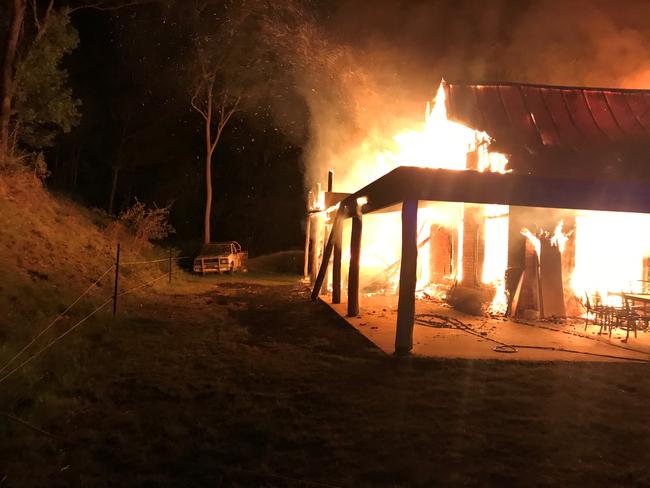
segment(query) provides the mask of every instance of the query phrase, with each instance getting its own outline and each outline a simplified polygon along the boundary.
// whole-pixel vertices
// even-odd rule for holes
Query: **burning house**
[[[621,302],[621,292],[645,293],[650,257],[650,150],[650,91],[561,87],[518,84],[458,84],[443,81],[421,127],[394,136],[396,150],[364,162],[362,174],[374,175],[360,188],[346,188],[345,180],[336,184],[350,193],[334,193],[331,178],[326,192],[317,190],[311,195],[305,273],[310,272],[314,296],[331,291],[333,303],[339,303],[347,290],[348,315],[359,315],[359,296],[376,293],[398,294],[396,351],[410,351],[416,295],[435,298],[454,290],[475,290],[491,313],[540,317],[582,315],[584,303]]]

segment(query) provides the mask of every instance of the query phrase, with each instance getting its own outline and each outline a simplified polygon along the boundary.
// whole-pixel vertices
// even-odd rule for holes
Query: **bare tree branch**
[[[201,114],[203,118],[207,121],[208,116],[207,112],[198,105],[197,100],[201,91],[203,87],[203,80],[199,83],[198,83],[191,99],[191,105],[194,110]]]
[[[220,110],[220,118],[217,125],[217,131],[214,138],[213,142],[211,146],[211,152],[215,152],[214,151],[219,141],[223,131],[232,116],[238,109],[241,98],[242,97],[238,97],[234,103],[227,111],[225,107],[226,103],[226,99],[224,98],[221,105]]]
[[[35,42],[42,38],[47,30],[53,9],[54,5],[54,0],[50,0],[49,4],[43,17],[42,21],[39,20],[37,11],[36,0],[34,0],[33,3],[34,14],[35,22],[37,26],[37,33],[35,38]]]
[[[36,0],[32,0],[32,6],[34,21],[37,30],[40,30],[40,25],[38,13],[38,8],[36,2]]]
[[[102,11],[113,11],[135,6],[146,5],[156,3],[160,3],[160,0],[136,0],[128,2],[117,5],[107,5],[107,2],[100,2],[92,4],[79,5],[79,6],[70,8],[68,11],[70,13],[85,9],[92,9]]]

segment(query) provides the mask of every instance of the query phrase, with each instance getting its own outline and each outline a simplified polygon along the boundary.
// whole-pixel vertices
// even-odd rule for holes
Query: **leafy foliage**
[[[131,207],[125,210],[119,215],[118,220],[135,238],[140,243],[157,240],[161,240],[165,238],[170,234],[175,232],[174,228],[168,223],[170,205],[161,208],[157,207],[149,208],[142,202],[136,200],[136,203]]]
[[[79,111],[80,101],[73,98],[72,92],[68,85],[68,72],[61,66],[64,56],[76,48],[79,42],[78,32],[71,24],[67,11],[61,10],[52,12],[24,56],[17,65],[15,104],[14,109],[20,142],[34,151],[53,146],[56,135],[60,132],[67,133],[79,123],[81,115]]]

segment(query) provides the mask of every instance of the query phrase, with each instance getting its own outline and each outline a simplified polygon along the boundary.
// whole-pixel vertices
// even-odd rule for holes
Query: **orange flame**
[[[358,171],[341,184],[352,188],[362,186],[381,175],[399,166],[409,166],[458,170],[468,170],[468,153],[474,153],[478,171],[506,173],[508,161],[506,155],[490,151],[491,138],[484,132],[475,130],[448,119],[446,110],[444,85],[440,84],[433,105],[427,104],[424,121],[393,136],[392,150],[380,150],[365,156],[357,165]],[[452,267],[454,272],[447,278],[458,281],[462,279],[463,209],[461,204],[423,203],[418,212],[418,290],[425,290],[431,286],[430,263],[431,244],[427,241],[433,224],[441,225],[451,230],[457,237],[456,261]],[[362,269],[371,276],[377,276],[391,268],[391,263],[399,262],[401,249],[400,214],[396,211],[377,215],[369,214],[364,217],[361,260]],[[505,311],[504,275],[507,263],[508,212],[506,206],[486,206],[486,246],[482,281],[499,289],[491,311]],[[399,272],[391,272],[386,289],[397,291]]]

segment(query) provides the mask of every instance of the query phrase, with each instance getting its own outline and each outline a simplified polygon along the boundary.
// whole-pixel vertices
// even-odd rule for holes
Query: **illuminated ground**
[[[610,339],[608,335],[598,335],[599,327],[590,324],[585,332],[583,320],[573,320],[566,323],[542,322],[515,322],[501,318],[474,317],[457,312],[442,304],[425,300],[418,300],[416,304],[416,315],[430,324],[416,323],[414,330],[414,354],[424,357],[545,361],[552,360],[585,361],[609,361],[650,360],[650,333],[639,332],[636,339],[632,334],[625,345],[622,341],[625,337],[625,331],[617,329]],[[394,352],[395,330],[397,311],[394,297],[374,296],[361,298],[361,313],[359,317],[346,317],[347,307],[346,303],[330,306],[360,332],[385,352],[390,354]],[[517,347],[515,353],[494,351],[499,344],[494,341],[517,346],[534,346],[537,348]],[[452,323],[444,324],[446,317],[455,318],[467,325],[468,329],[454,327]],[[512,348],[497,348],[503,351],[512,351]],[[325,304],[329,302],[329,297],[324,297]]]
[[[647,363],[554,362],[393,358],[384,354],[323,304],[310,302],[307,290],[295,280],[239,276],[179,279],[145,294],[125,297],[116,322],[106,312],[1,386],[0,409],[28,422],[30,427],[0,415],[0,486],[293,486],[625,486],[650,484],[650,425],[647,421],[650,375]]]

